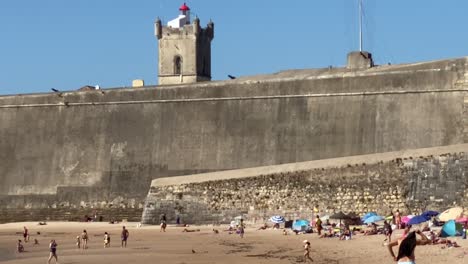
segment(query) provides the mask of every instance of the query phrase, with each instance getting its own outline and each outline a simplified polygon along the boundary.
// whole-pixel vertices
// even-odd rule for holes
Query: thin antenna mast
[[[359,0],[359,51],[361,51],[362,53],[363,47],[363,40],[362,23],[362,0]]]

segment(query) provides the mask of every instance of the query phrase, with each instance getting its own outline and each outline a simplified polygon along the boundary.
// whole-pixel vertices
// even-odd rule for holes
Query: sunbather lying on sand
[[[378,233],[377,230],[377,225],[374,223],[373,223],[369,225],[368,228],[364,231],[364,235],[374,235]]]
[[[189,229],[185,228],[182,232],[200,232],[200,229]]]
[[[456,247],[460,247],[457,243],[456,241],[448,240],[450,239],[442,238],[441,239],[440,234],[441,233],[437,234],[432,231],[430,231],[429,234],[430,242],[429,244],[435,245],[439,244],[444,245],[446,246],[441,248],[443,248],[448,247],[446,248]]]
[[[335,232],[333,227],[329,227],[328,230],[328,232],[324,232],[323,234],[318,237],[320,238],[328,238],[335,237]]]

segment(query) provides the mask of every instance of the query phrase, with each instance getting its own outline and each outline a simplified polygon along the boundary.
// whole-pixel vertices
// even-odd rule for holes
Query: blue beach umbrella
[[[461,224],[455,222],[455,220],[448,220],[450,221],[446,222],[442,228],[440,237],[445,237],[456,236],[457,234],[462,232],[463,228]]]
[[[418,215],[414,217],[409,220],[408,223],[410,225],[414,225],[419,224],[425,222],[427,222],[430,218],[429,219],[422,215]]]
[[[293,224],[292,229],[298,231],[306,231],[310,229],[310,222],[306,220],[296,220]]]
[[[431,210],[427,211],[426,211],[421,214],[423,216],[427,219],[429,220],[430,219],[433,217],[437,216],[438,214],[439,216],[439,212],[435,211],[429,211]]]
[[[363,221],[364,221],[368,218],[373,216],[377,216],[377,213],[373,212],[369,212],[365,214],[361,219]]]
[[[384,220],[385,218],[381,216],[377,215],[374,215],[369,217],[363,221],[366,224],[368,224]]]
[[[283,223],[285,222],[285,218],[282,216],[272,216],[270,219],[271,222],[276,223],[278,224]]]

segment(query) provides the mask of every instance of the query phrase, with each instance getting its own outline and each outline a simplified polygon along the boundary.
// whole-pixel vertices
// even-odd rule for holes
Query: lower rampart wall
[[[256,175],[253,169],[224,172],[154,180],[147,198],[142,221],[147,224],[157,224],[160,214],[164,213],[173,221],[178,214],[185,223],[221,223],[228,222],[237,215],[243,215],[245,219],[252,221],[263,221],[272,215],[284,215],[291,218],[305,217],[310,218],[314,208],[318,208],[321,213],[329,214],[339,211],[362,213],[370,211],[386,214],[393,210],[398,209],[404,213],[417,213],[425,209],[441,210],[457,205],[468,207],[468,144],[455,146],[412,151],[368,155],[303,163],[259,168]],[[225,176],[227,173],[231,178]]]

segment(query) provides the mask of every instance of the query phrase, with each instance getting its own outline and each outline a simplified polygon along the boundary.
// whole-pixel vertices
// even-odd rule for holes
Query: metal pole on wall
[[[362,51],[363,45],[362,22],[362,0],[359,0],[359,51],[363,52]]]

